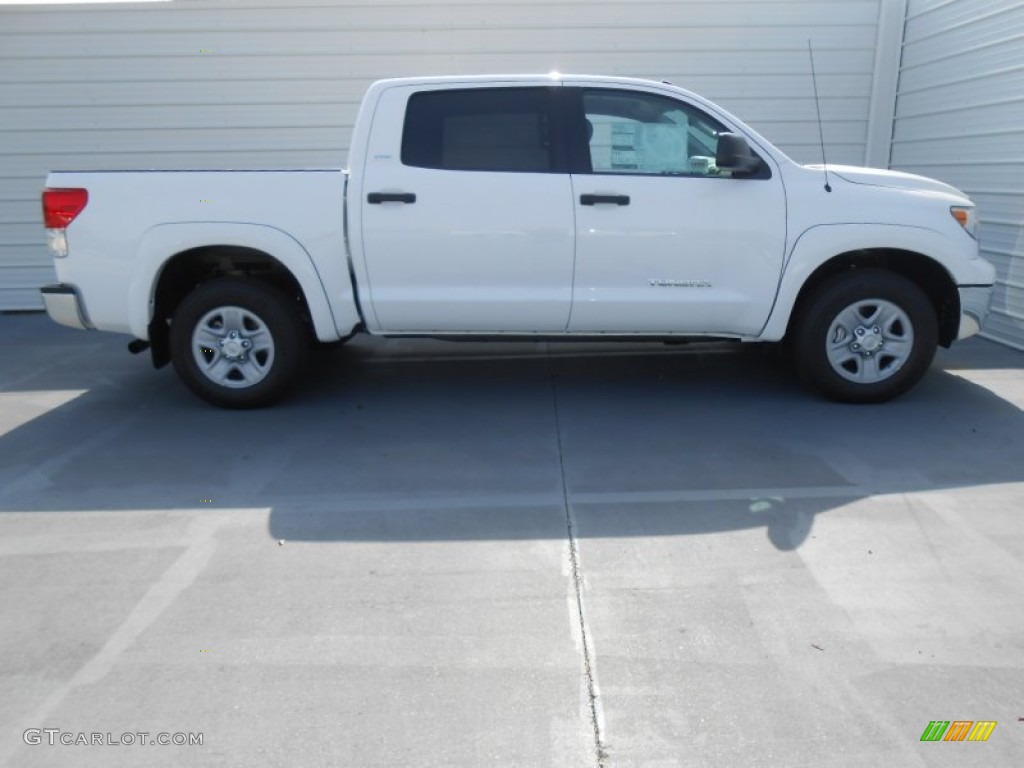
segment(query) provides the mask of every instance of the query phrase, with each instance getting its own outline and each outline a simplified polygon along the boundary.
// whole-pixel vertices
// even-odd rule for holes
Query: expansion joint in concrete
[[[562,432],[556,381],[552,371],[550,377],[554,411],[556,439],[563,508],[565,513],[571,578],[575,600],[576,618],[579,623],[581,649],[588,701],[590,727],[593,733],[594,751],[597,768],[604,768],[608,757],[602,725],[603,720],[598,692],[593,645],[584,610],[583,579],[575,524],[567,486],[562,439]]]

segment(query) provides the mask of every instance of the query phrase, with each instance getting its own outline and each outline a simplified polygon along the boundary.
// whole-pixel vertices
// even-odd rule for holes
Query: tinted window
[[[595,173],[721,176],[728,176],[730,172],[717,169],[715,159],[719,135],[727,130],[721,123],[693,107],[677,100],[652,94],[604,89],[590,89],[583,92],[583,107],[586,120],[591,169]]]
[[[451,170],[477,171],[547,172],[554,168],[551,134],[551,95],[548,88],[502,88],[496,89],[445,90],[421,92],[413,95],[408,102],[403,134],[401,158],[404,165]]]

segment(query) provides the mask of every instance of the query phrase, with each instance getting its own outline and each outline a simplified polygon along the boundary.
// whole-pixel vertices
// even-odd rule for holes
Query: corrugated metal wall
[[[351,128],[362,92],[373,79],[414,74],[563,71],[666,78],[700,92],[741,115],[800,161],[819,160],[806,42],[813,37],[830,162],[863,163],[880,0],[672,0],[667,2],[579,0],[300,0],[296,2],[216,2],[177,0],[166,3],[122,5],[0,6],[0,309],[38,307],[37,286],[52,279],[41,231],[38,196],[47,169],[246,167],[343,167]]]
[[[979,239],[984,256],[998,267],[998,286],[986,335],[1024,349],[1024,3],[1014,0],[909,0],[898,92],[891,160],[892,167],[939,178],[966,190],[979,205],[981,216]]]

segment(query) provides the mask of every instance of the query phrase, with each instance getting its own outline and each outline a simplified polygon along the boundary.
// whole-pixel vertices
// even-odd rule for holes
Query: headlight
[[[950,212],[953,217],[964,229],[971,237],[976,239],[977,219],[976,209],[974,207],[962,206],[954,206],[950,208]]]

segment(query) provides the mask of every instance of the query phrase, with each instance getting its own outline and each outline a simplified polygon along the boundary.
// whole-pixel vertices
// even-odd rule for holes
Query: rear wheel
[[[918,286],[903,276],[879,270],[858,270],[833,277],[820,285],[802,306],[796,323],[794,343],[798,372],[805,383],[837,401],[861,403],[882,402],[902,394],[918,382],[927,370],[935,354],[938,333],[937,318],[931,302]]]
[[[172,360],[177,373],[188,387],[201,398],[215,405],[230,408],[251,408],[269,405],[281,398],[294,383],[303,364],[308,341],[295,301],[271,285],[241,278],[219,278],[200,285],[183,300],[174,315],[170,329]]]

